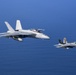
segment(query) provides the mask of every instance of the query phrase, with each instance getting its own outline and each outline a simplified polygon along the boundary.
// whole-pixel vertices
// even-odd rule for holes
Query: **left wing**
[[[4,33],[0,33],[0,37],[9,37],[14,36],[25,35],[26,36],[33,35],[35,34],[28,33],[16,32],[10,33],[6,32]]]
[[[18,33],[2,33],[1,32],[0,37],[7,37],[19,35]]]
[[[73,45],[68,44],[64,44],[62,45],[56,45],[57,48],[68,48],[66,47],[70,48],[73,48]]]

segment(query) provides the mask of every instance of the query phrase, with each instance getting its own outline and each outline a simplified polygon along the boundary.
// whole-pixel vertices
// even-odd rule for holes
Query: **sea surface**
[[[67,50],[62,48],[58,49],[55,47],[53,46],[58,43],[58,39],[62,39],[61,40],[65,37],[66,37],[68,42],[72,42],[76,41],[76,0],[7,0],[0,0],[0,33],[2,33],[8,31],[8,30],[4,22],[7,21],[15,30],[16,24],[16,20],[20,20],[23,29],[44,29],[43,33],[49,36],[50,38],[50,40],[45,40],[29,38],[25,38],[23,42],[19,42],[12,39],[9,39],[4,37],[0,38],[0,75],[76,75],[76,48],[71,49]]]
[[[1,41],[0,39],[1,44],[0,42],[0,75],[76,75],[76,50],[75,48],[73,49],[68,50],[64,49],[57,49],[52,45],[55,44],[51,41],[54,39],[47,40],[33,39],[24,39],[24,41],[23,42],[19,42],[11,39],[4,38],[3,37]]]

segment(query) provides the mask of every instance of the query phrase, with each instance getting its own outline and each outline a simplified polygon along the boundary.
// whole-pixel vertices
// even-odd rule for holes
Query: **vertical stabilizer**
[[[14,30],[10,25],[9,23],[5,21],[5,23],[9,31],[14,32]]]
[[[17,20],[16,23],[16,30],[22,30],[22,28],[20,20]]]
[[[67,43],[67,39],[65,37],[63,40],[63,43]]]
[[[62,42],[59,38],[59,43],[62,44],[63,44],[63,40]]]

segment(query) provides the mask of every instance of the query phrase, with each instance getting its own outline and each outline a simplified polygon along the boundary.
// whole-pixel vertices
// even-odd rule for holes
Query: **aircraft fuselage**
[[[11,36],[10,37],[14,38],[12,39],[16,39],[19,40],[16,38],[27,38],[27,37],[31,38],[44,39],[51,39],[46,35],[44,34],[36,31],[28,30],[21,30],[17,31],[17,29],[14,33],[13,31],[12,34],[15,33],[15,34],[19,34],[19,35]],[[12,32],[8,32],[8,34],[10,33]],[[21,34],[22,35],[20,35],[20,34]]]

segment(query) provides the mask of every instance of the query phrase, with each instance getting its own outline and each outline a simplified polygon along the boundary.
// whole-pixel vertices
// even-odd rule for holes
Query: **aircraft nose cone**
[[[46,35],[46,39],[50,40],[49,39],[51,38],[47,36]]]
[[[49,40],[50,38],[50,37],[45,35],[44,38],[45,39]]]
[[[46,35],[43,34],[39,34],[35,36],[38,38],[48,40],[50,39],[50,37]]]

